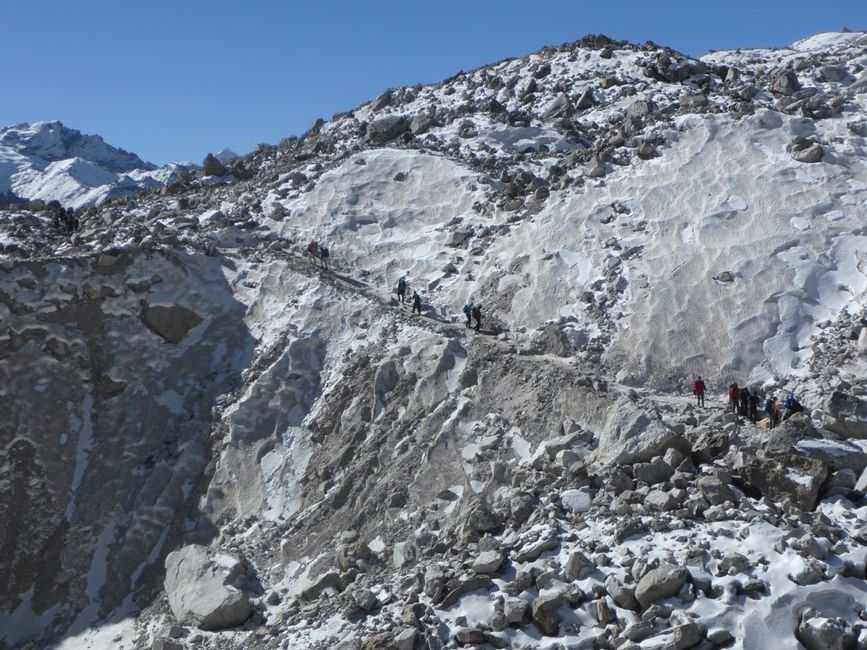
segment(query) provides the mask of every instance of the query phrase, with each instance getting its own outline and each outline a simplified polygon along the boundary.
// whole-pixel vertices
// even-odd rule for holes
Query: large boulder
[[[855,636],[843,619],[833,619],[825,617],[812,609],[807,609],[802,614],[794,635],[807,650],[854,650],[856,646]]]
[[[543,114],[542,119],[546,121],[571,117],[573,112],[573,108],[568,96],[564,93],[560,93],[548,106]]]
[[[386,143],[402,135],[410,129],[410,123],[405,117],[398,115],[393,115],[377,119],[368,124],[366,131],[367,138],[371,143],[378,144]]]
[[[251,615],[252,607],[249,599],[242,589],[246,574],[246,566],[242,561],[232,555],[221,553],[213,554],[205,546],[191,545],[169,554],[166,559],[165,589],[172,612],[179,623],[196,626],[204,630],[219,630],[240,625]]]
[[[781,71],[775,75],[771,83],[771,91],[777,94],[789,96],[800,90],[801,86],[796,74],[790,70]]]
[[[533,602],[531,611],[533,620],[544,635],[551,636],[556,636],[559,632],[559,628],[562,618],[558,610],[565,602],[564,597],[560,594],[548,595],[537,597]]]
[[[221,177],[227,174],[228,171],[224,164],[212,154],[210,152],[204,159],[202,165],[204,174],[207,176],[214,176]]]
[[[685,453],[691,452],[685,439],[660,420],[642,409],[626,397],[622,397],[611,406],[607,420],[599,436],[598,447],[592,455],[594,461],[603,464],[630,464],[649,460],[664,453],[668,448],[675,448]]]
[[[834,391],[827,401],[825,407],[825,415],[823,424],[826,429],[845,437],[863,439],[867,439],[867,399],[844,393],[840,391]]]
[[[191,329],[202,322],[202,318],[192,311],[182,306],[145,306],[142,312],[142,320],[148,328],[168,342],[174,344],[179,343]]]
[[[638,583],[635,590],[635,598],[644,610],[657,601],[676,595],[687,580],[688,572],[686,568],[669,564],[663,564],[658,567],[647,572]]]
[[[828,466],[821,460],[794,453],[783,453],[770,456],[760,456],[747,451],[742,451],[735,455],[734,464],[736,480],[746,493],[754,492],[753,497],[765,496],[773,501],[792,504],[803,510],[811,510],[815,507],[821,487],[828,475]]]

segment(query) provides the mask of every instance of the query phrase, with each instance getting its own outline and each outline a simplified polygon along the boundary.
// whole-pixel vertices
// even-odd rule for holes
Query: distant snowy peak
[[[138,169],[156,169],[155,165],[144,161],[136,155],[119,148],[108,146],[100,136],[83,134],[76,130],[68,128],[58,121],[17,124],[0,130],[0,149],[10,149],[28,158],[49,163],[74,158],[79,158],[93,163],[114,173],[123,173]]]
[[[59,121],[25,123],[0,129],[0,203],[39,199],[47,201],[56,200],[65,206],[78,208],[99,203],[111,197],[126,196],[142,190],[164,186],[174,181],[179,171],[195,169],[193,164],[175,163],[160,168],[134,154],[107,144],[100,136],[88,135],[66,127]]]
[[[232,150],[228,148],[224,148],[213,156],[222,162],[226,162],[239,157],[239,155]]]

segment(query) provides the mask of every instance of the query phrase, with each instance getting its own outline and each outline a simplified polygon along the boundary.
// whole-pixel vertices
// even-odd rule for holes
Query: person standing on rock
[[[320,246],[319,250],[319,254],[322,267],[327,270],[328,268],[328,262],[330,255],[329,249],[324,246]]]
[[[399,300],[402,305],[405,299],[407,288],[407,283],[404,275],[398,280],[397,289],[397,295]]]
[[[481,325],[481,319],[482,315],[481,310],[481,305],[473,305],[471,312],[473,318],[475,319],[476,323],[475,329],[479,332]]]
[[[472,301],[471,301],[464,305],[463,310],[467,320],[466,323],[466,327],[471,327],[472,323],[472,316],[474,308]]]
[[[740,392],[736,382],[733,382],[730,386],[728,392],[731,407],[733,411],[736,415],[738,411],[739,397]]]
[[[421,299],[418,293],[414,290],[412,298],[413,300],[412,309],[412,313],[415,314],[416,312],[421,316]]]
[[[705,407],[705,398],[706,386],[701,376],[698,376],[694,383],[693,389],[693,393],[696,397],[698,407]]]

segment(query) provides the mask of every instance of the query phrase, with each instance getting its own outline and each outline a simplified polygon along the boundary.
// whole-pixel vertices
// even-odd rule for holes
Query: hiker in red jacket
[[[738,386],[736,382],[733,382],[729,387],[728,393],[730,404],[732,408],[734,413],[737,414],[738,410],[740,391]]]
[[[697,405],[700,407],[704,407],[704,397],[706,389],[706,386],[701,376],[698,376],[694,383],[693,392],[697,399]]]

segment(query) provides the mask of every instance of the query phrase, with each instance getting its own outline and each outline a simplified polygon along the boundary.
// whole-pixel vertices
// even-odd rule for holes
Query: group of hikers
[[[64,230],[68,236],[79,229],[80,223],[79,219],[72,207],[64,209],[62,205],[57,201],[52,201],[49,205],[53,215],[53,227],[58,230]]]
[[[417,291],[413,291],[411,297],[408,298],[409,284],[405,275],[399,278],[396,289],[398,299],[402,305],[409,299],[412,303],[412,313],[422,315],[422,300]],[[316,241],[311,241],[307,247],[307,252],[314,260],[318,260],[322,268],[328,269],[328,261],[330,256],[328,248]],[[472,327],[472,321],[475,320],[475,327],[477,331],[481,329],[482,306],[473,304],[472,300],[464,306],[463,310],[467,320],[466,327]]]
[[[405,276],[403,276],[398,280],[397,291],[398,298],[402,304],[405,302],[408,289],[408,284]],[[421,296],[415,291],[413,291],[412,298],[412,314],[418,313],[421,316]]]
[[[736,382],[732,382],[729,386],[728,391],[729,406],[736,415],[747,418],[753,423],[759,422],[759,405],[763,402],[758,387],[751,390],[747,387],[740,388]],[[768,419],[768,428],[773,428],[782,421],[786,420],[795,413],[803,411],[803,407],[793,394],[789,393],[783,403],[785,414],[781,410],[775,396],[767,395],[764,399],[763,410]],[[708,388],[700,375],[693,383],[693,391],[699,407],[705,407],[705,394]]]

